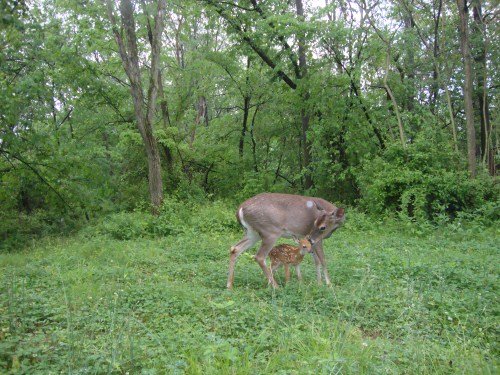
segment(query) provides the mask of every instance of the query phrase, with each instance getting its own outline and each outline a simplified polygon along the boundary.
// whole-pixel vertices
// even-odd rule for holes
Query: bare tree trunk
[[[403,125],[398,106],[396,99],[393,93],[388,84],[388,74],[389,70],[390,52],[389,45],[386,56],[386,69],[383,82],[387,93],[392,101],[393,107],[397,118],[400,138],[401,143],[403,148],[406,147],[406,141],[404,132]]]
[[[473,91],[472,68],[469,46],[468,23],[468,8],[465,0],[457,0],[457,5],[460,18],[459,31],[460,29],[460,42],[461,50],[464,66],[464,72],[465,76],[464,81],[464,100],[467,129],[468,168],[471,178],[475,178],[476,174],[476,145],[474,121],[473,101],[472,97]]]
[[[242,130],[239,142],[239,155],[241,159],[243,157],[244,145],[244,139],[246,135],[247,131],[251,97],[249,93],[249,72],[251,61],[250,56],[247,57],[245,87],[244,92],[243,115]]]
[[[166,5],[165,0],[158,0],[158,6],[154,19],[155,23],[151,38],[151,60],[148,92],[146,105],[144,105],[144,97],[141,79],[134,14],[134,7],[131,0],[120,0],[120,10],[122,27],[125,32],[126,44],[122,34],[117,26],[113,10],[113,4],[112,0],[107,0],[108,17],[112,25],[115,38],[123,65],[130,82],[130,87],[134,105],[134,111],[138,128],[144,144],[148,162],[148,176],[149,190],[153,213],[157,214],[163,200],[163,185],[162,181],[160,156],[156,140],[153,133],[153,122],[156,106],[156,101],[158,92],[159,64],[159,58],[161,47],[161,35],[163,31]]]
[[[192,148],[195,140],[197,128],[201,123],[203,119],[205,126],[208,126],[207,105],[205,96],[201,95],[200,95],[198,99],[198,101],[196,105],[197,115],[195,119],[195,123],[191,129],[189,143],[190,148]]]
[[[311,145],[307,138],[307,131],[309,130],[310,116],[305,107],[301,108],[301,141],[303,158],[302,159],[302,167],[305,172],[304,181],[304,188],[307,189],[311,188],[313,184],[311,173],[309,168],[311,159],[310,151]],[[304,78],[307,74],[307,66],[305,48],[305,38],[303,34],[298,36],[298,45],[299,63],[300,77],[296,78]],[[301,21],[304,21],[304,13],[302,0],[296,0],[296,7],[297,15]],[[309,93],[306,91],[303,95],[303,102],[306,106],[309,99]]]
[[[252,143],[252,150],[254,169],[255,172],[259,172],[257,160],[256,149],[256,143],[254,135],[255,120],[259,106],[257,105],[251,120],[250,134]]]
[[[163,125],[166,131],[171,124],[168,107],[168,104],[164,92],[161,71],[158,71],[158,83],[159,95],[161,99],[160,104],[160,109],[161,109]],[[163,145],[163,150],[164,150],[167,167],[167,170],[170,174],[173,170],[173,157],[171,149],[168,145]]]
[[[243,157],[244,147],[244,139],[246,135],[250,106],[250,97],[245,95],[244,100],[243,114],[242,131],[240,136],[239,145],[239,154],[240,158]]]
[[[434,23],[434,29],[433,52],[433,82],[431,90],[431,97],[430,104],[431,112],[435,114],[435,108],[438,97],[439,87],[439,65],[438,61],[439,53],[439,24],[441,19],[442,5],[442,0],[438,0],[437,12],[434,7],[433,13]]]
[[[444,62],[444,70],[446,77],[443,81],[443,87],[444,87],[447,104],[452,130],[454,149],[457,154],[459,153],[457,134],[456,127],[452,105],[451,101],[451,97],[448,86],[448,81],[450,74],[449,72],[447,59],[445,57]],[[443,33],[442,34],[443,52],[445,49],[445,37],[446,33],[444,32],[445,28],[446,16],[445,18],[446,11],[441,11]]]
[[[486,55],[486,31],[482,16],[481,0],[475,0],[472,2],[473,8],[474,27],[473,30],[473,39],[475,43],[475,51],[474,59],[476,63],[476,75],[477,83],[475,93],[477,104],[477,112],[479,113],[481,128],[480,138],[481,142],[481,157],[484,163],[489,166],[494,164],[489,160],[491,153],[489,152],[490,148],[490,139],[491,129],[489,107],[489,102],[487,92],[487,78]],[[490,174],[494,176],[494,170],[489,169]]]
[[[406,68],[408,80],[406,85],[408,91],[405,99],[406,103],[403,103],[403,108],[405,107],[404,104],[406,104],[406,109],[410,112],[414,110],[415,94],[415,46],[406,39],[404,40],[405,48],[407,53]],[[406,33],[413,34],[415,25],[414,23],[411,6],[409,3],[407,6],[407,14],[403,16],[403,22]],[[396,111],[397,115],[398,113],[397,109]]]

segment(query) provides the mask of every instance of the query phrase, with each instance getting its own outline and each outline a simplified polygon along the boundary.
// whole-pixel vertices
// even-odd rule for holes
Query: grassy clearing
[[[229,246],[241,237],[240,232],[186,233],[166,238],[120,241],[101,235],[42,241],[30,250],[0,256],[0,373],[178,373],[201,374],[219,373],[348,374],[398,373],[427,374],[445,373],[498,374],[498,273],[499,256],[498,231],[450,233],[440,231],[418,236],[376,227],[362,230],[343,228],[325,243],[333,288],[316,285],[312,257],[306,257],[303,268],[304,284],[292,283],[276,291],[266,288],[260,269],[251,258],[255,249],[241,256],[236,268],[235,289],[232,293],[225,290]]]

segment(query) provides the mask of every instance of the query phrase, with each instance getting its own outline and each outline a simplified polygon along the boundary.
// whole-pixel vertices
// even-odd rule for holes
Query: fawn
[[[312,245],[308,239],[300,239],[294,238],[294,241],[300,245],[298,247],[286,244],[281,244],[273,247],[269,254],[271,261],[271,272],[274,273],[276,269],[283,265],[285,269],[285,281],[288,282],[290,278],[290,273],[289,266],[294,264],[298,280],[302,280],[300,269],[300,265],[306,253],[312,253]]]

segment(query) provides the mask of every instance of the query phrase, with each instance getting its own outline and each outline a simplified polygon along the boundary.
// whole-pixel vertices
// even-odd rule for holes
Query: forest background
[[[260,191],[277,191],[320,196],[376,216],[395,216],[415,222],[444,223],[464,214],[498,217],[498,190],[495,179],[498,156],[498,10],[495,2],[391,1],[367,2],[363,0],[334,2],[238,1],[121,2],[63,1],[26,2],[3,0],[1,24],[0,158],[1,248],[7,249],[46,234],[70,232],[94,220],[116,212],[151,209],[154,214],[161,214],[163,201],[180,200],[188,205],[221,198],[234,205]]]
[[[0,372],[9,374],[68,373],[276,374],[280,373],[365,374],[497,374],[499,365],[499,187],[497,173],[499,158],[499,10],[497,1],[389,0],[289,1],[267,0],[106,0],[0,0]],[[317,286],[311,257],[303,261],[304,284],[293,282],[275,291],[267,288],[261,271],[247,251],[237,263],[234,292],[225,291],[229,248],[243,236],[234,211],[243,200],[263,191],[319,196],[346,208],[346,222],[324,245],[333,287]],[[283,275],[278,272],[276,279],[283,286]]]

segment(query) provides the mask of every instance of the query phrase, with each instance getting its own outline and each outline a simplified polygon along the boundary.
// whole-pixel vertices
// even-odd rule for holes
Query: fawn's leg
[[[278,261],[272,261],[271,264],[271,271],[273,274],[273,276],[275,272],[281,265],[282,264]]]
[[[285,282],[288,283],[290,279],[290,271],[289,266],[288,264],[284,264],[285,270]]]
[[[300,265],[296,265],[295,268],[296,273],[297,277],[297,278],[300,282],[302,281],[302,277],[300,267]]]

